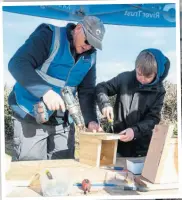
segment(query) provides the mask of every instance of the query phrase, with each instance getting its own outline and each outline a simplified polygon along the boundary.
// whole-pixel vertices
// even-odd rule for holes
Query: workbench
[[[54,160],[32,161],[26,161],[12,162],[9,170],[6,174],[6,187],[9,191],[5,192],[7,197],[37,197],[41,195],[28,187],[29,184],[32,177],[41,170],[45,168],[65,168],[70,169],[70,172],[75,180],[80,181],[87,177],[91,182],[95,182],[100,181],[108,170],[90,166],[85,164],[82,164],[76,160],[69,159],[67,160]],[[87,194],[87,196],[123,195],[174,195],[178,194],[177,184],[175,185],[168,185],[165,189],[145,192],[131,191],[124,191],[120,189],[112,187],[98,187],[92,188],[90,193]],[[71,191],[70,196],[84,196],[83,192],[78,186],[73,186]],[[117,158],[116,162],[116,166],[121,166],[125,168],[126,166],[126,158]],[[154,185],[148,182],[148,188],[150,185]],[[159,187],[160,189],[160,184]]]

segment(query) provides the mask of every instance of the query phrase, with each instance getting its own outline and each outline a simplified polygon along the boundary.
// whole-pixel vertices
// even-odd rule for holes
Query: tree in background
[[[11,117],[12,115],[12,111],[9,106],[8,103],[8,96],[12,88],[8,88],[8,87],[6,84],[4,87],[4,112],[5,128],[5,139],[10,140],[8,139],[12,139],[13,133],[13,126]]]

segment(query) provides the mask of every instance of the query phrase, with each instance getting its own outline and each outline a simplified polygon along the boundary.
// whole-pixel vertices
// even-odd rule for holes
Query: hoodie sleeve
[[[96,88],[96,100],[100,110],[101,112],[103,108],[109,106],[111,106],[109,98],[109,96],[113,96],[118,93],[117,92],[119,87],[119,85],[121,81],[121,74],[117,76],[106,82],[102,82],[97,85]]]
[[[51,87],[36,73],[35,69],[43,64],[44,62],[48,57],[52,41],[52,32],[46,24],[41,24],[41,25],[36,28],[36,29],[30,36],[23,45],[19,48],[15,54],[11,59],[8,66],[10,72],[17,82],[25,88],[33,95],[39,98],[41,98],[47,91],[51,89]]]
[[[143,136],[144,136],[148,134],[152,132],[150,131],[153,130],[155,125],[157,125],[160,121],[161,111],[163,104],[165,95],[165,91],[159,94],[156,100],[153,104],[152,106],[144,117],[145,118],[141,121],[137,123],[131,127],[133,129],[134,133],[134,139],[139,139]]]

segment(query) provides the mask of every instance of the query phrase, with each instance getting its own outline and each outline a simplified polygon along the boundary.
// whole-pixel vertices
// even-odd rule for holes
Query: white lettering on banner
[[[143,16],[146,18],[159,18],[160,17],[160,13],[158,12],[154,13],[143,13]]]
[[[136,12],[129,11],[125,11],[124,15],[130,17],[137,17],[152,18],[156,18],[154,19],[159,18],[160,18],[160,13],[158,12],[152,13],[148,13],[140,11],[134,11]]]
[[[45,9],[47,7],[45,6],[40,6],[41,9]]]
[[[140,17],[142,11],[138,11],[134,12],[130,11],[125,11],[124,15],[134,17]]]
[[[71,9],[70,5],[60,5],[58,6],[64,8],[62,9],[70,10]]]

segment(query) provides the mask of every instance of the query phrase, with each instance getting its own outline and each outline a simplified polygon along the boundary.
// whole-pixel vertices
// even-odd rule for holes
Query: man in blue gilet
[[[65,27],[58,27],[47,24],[40,24],[36,29],[19,49],[11,59],[9,63],[9,71],[15,79],[16,83],[12,91],[9,96],[9,104],[13,112],[14,138],[14,160],[35,160],[58,159],[74,158],[75,142],[75,133],[73,121],[70,120],[69,113],[65,109],[65,104],[60,94],[63,87],[68,86],[72,88],[74,94],[78,92],[79,101],[85,125],[90,131],[100,131],[101,129],[98,123],[96,113],[96,108],[94,98],[94,89],[96,81],[96,49],[102,49],[102,41],[104,36],[105,30],[103,23],[97,18],[93,16],[85,16],[77,25],[70,23]],[[38,124],[35,119],[34,105],[42,99],[48,110],[53,112],[48,121],[42,124]]]

